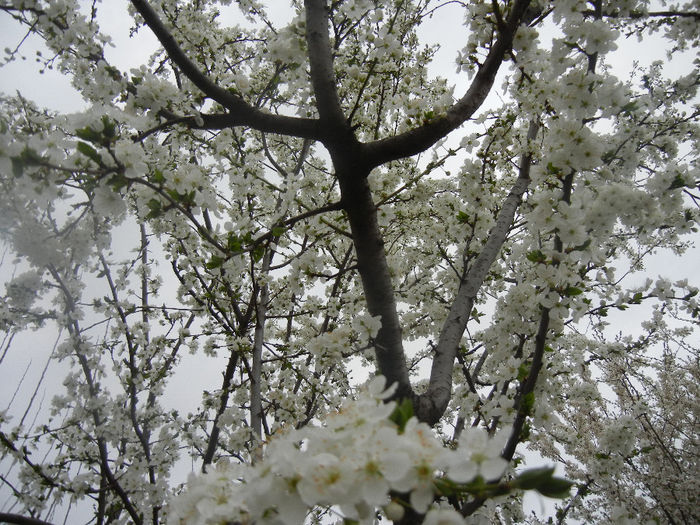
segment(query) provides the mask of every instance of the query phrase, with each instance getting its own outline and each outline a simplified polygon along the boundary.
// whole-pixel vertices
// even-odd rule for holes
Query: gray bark
[[[514,217],[523,195],[529,186],[530,176],[531,155],[525,152],[521,157],[518,177],[502,206],[494,226],[490,232],[482,250],[476,258],[472,266],[466,270],[461,280],[460,285],[440,334],[432,365],[428,391],[419,398],[417,409],[419,418],[431,424],[436,423],[447,408],[452,392],[452,379],[456,355],[477,295],[491,266],[498,256],[510,230]],[[536,123],[531,123],[528,132],[528,140],[533,140],[539,127]]]
[[[482,253],[463,280],[439,339],[428,392],[419,398],[414,394],[409,379],[394,291],[381,233],[377,221],[377,211],[367,179],[372,169],[394,160],[411,156],[424,151],[461,125],[477,111],[490,91],[498,71],[510,50],[514,36],[529,5],[530,0],[514,0],[506,19],[499,19],[499,35],[462,98],[441,116],[402,134],[364,144],[359,142],[344,114],[338,94],[329,35],[329,8],[326,0],[305,0],[308,56],[318,119],[304,119],[267,114],[249,105],[242,99],[217,85],[192,63],[146,0],[130,0],[181,71],[208,96],[218,102],[230,112],[225,115],[203,115],[204,122],[216,128],[245,125],[254,129],[318,140],[329,150],[341,191],[341,206],[349,221],[358,262],[358,267],[369,314],[380,317],[382,325],[374,342],[378,372],[386,376],[389,384],[399,383],[397,396],[413,398],[419,419],[435,423],[445,411],[451,394],[452,370],[458,345],[467,323],[476,294],[504,241],[521,197],[527,186],[527,173],[521,174],[507,199]],[[193,127],[200,127],[189,121],[182,121]]]

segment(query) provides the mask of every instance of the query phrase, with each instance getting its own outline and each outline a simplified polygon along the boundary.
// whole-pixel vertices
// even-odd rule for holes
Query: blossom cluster
[[[427,513],[425,522],[464,523],[459,513],[431,507],[438,494],[440,480],[457,484],[466,483],[480,476],[488,480],[501,476],[508,463],[499,456],[503,443],[497,438],[490,439],[484,430],[473,428],[463,433],[455,448],[445,448],[430,427],[412,417],[403,425],[397,424],[391,416],[396,409],[396,403],[383,401],[393,393],[393,389],[384,390],[385,379],[380,375],[354,400],[346,401],[338,413],[328,417],[324,426],[310,426],[277,435],[266,444],[264,460],[252,465],[232,465],[220,460],[214,469],[202,475],[191,475],[186,490],[172,501],[169,510],[169,524],[212,524],[226,522],[297,525],[303,523],[310,510],[316,507],[332,507],[341,517],[373,524],[378,507],[388,519],[400,519],[408,505],[420,513]],[[407,495],[405,499],[392,498],[392,494]]]

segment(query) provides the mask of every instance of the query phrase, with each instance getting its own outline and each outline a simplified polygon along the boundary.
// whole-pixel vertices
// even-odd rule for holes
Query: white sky
[[[76,112],[84,108],[85,104],[71,86],[69,80],[54,71],[47,71],[42,75],[38,75],[34,52],[42,46],[36,37],[30,36],[21,47],[26,59],[13,62],[0,69],[0,92],[11,94],[17,91],[41,105],[63,112]],[[145,62],[156,44],[156,39],[144,28],[133,38],[129,37],[130,21],[125,14],[127,2],[123,0],[108,0],[99,5],[101,27],[114,38],[116,46],[108,51],[108,60],[122,70],[128,70]],[[466,85],[466,76],[456,77],[454,58],[463,41],[462,13],[460,7],[448,5],[421,29],[421,36],[429,43],[439,43],[442,49],[437,55],[432,73],[453,79],[461,84],[455,90],[455,96],[461,96]],[[17,382],[8,381],[8,369],[12,378],[18,378],[29,365],[32,370],[25,382],[24,388],[33,384],[33,378],[37,378],[53,345],[55,334],[45,331],[23,336],[18,347],[25,350],[14,356],[10,367],[3,363],[4,370],[0,369],[0,399],[9,399]],[[618,52],[607,60],[619,73],[622,80],[629,74],[634,60],[664,60],[671,74],[684,74],[691,67],[692,54],[676,57],[671,61],[667,60],[660,46],[654,45],[653,41],[645,45],[641,56],[639,43],[635,40],[622,43]],[[675,280],[682,276],[691,278],[695,285],[700,285],[700,276],[695,269],[700,266],[700,248],[694,247],[682,259],[662,252],[648,259],[647,270],[650,277],[665,276]],[[24,37],[24,31],[6,15],[0,13],[0,50],[7,48],[14,49]],[[191,376],[181,382],[173,381],[173,404],[180,406],[191,404],[192,408],[199,402],[198,393],[191,395]],[[52,364],[52,373],[44,385],[47,396],[59,389],[63,377],[64,367]],[[542,498],[529,494],[527,507],[541,514]],[[638,321],[628,315],[619,317],[619,321],[630,326],[617,325],[616,329],[625,331],[634,327]],[[291,16],[287,8],[269,13],[278,24]],[[0,267],[0,287],[12,269],[7,260]],[[4,507],[7,491],[0,487],[0,509]],[[2,402],[0,410],[6,407]]]

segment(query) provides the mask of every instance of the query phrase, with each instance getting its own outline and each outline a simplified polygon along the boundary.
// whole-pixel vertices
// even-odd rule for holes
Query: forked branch
[[[217,116],[217,119],[222,119],[226,121],[227,127],[240,126],[248,126],[256,130],[308,138],[319,139],[317,121],[313,120],[272,114],[264,112],[252,106],[240,97],[218,85],[200,70],[197,66],[186,54],[177,42],[171,32],[163,23],[155,11],[146,0],[130,0],[133,6],[143,18],[146,25],[150,28],[170,57],[184,75],[188,78],[207,96],[219,103],[230,112],[227,117]]]

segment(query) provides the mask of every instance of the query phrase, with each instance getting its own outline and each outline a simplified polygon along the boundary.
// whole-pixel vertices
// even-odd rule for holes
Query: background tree
[[[556,520],[697,523],[698,289],[684,280],[632,281],[649,255],[662,248],[681,255],[698,224],[697,68],[671,79],[660,62],[638,66],[624,83],[606,61],[623,37],[646,38],[680,56],[698,44],[698,3],[658,7],[647,2],[564,1],[292,1],[293,20],[278,28],[259,1],[131,0],[132,32],[152,32],[161,46],[144,65],[124,72],[108,62],[97,2],[0,1],[0,10],[43,39],[51,54],[39,56],[40,65],[70,75],[88,108],[68,116],[39,108],[21,95],[3,97],[0,116],[1,233],[17,258],[0,306],[4,361],[22,333],[44,326],[59,334],[47,368],[67,363],[68,374],[47,409],[37,399],[40,385],[2,411],[3,487],[14,495],[5,520],[52,520],[89,500],[95,523],[160,523],[171,495],[181,489],[179,457],[190,454],[194,471],[209,472],[189,487],[190,519],[284,521],[299,495],[312,522],[329,514],[370,523],[378,515],[406,523],[460,523],[465,520],[538,521],[522,512],[522,488],[565,497]],[[404,458],[429,467],[422,486],[418,467],[407,467],[393,478],[378,466],[383,489],[377,502],[367,495],[320,497],[308,483],[310,472],[325,472],[330,448],[313,457],[314,444],[344,437],[331,414],[342,405],[342,416],[373,436],[383,428],[403,443],[431,433],[479,466],[470,477],[444,461],[429,439]],[[428,73],[436,48],[421,43],[420,25],[446,8],[464,17],[464,31],[457,86]],[[291,465],[287,484],[264,507],[236,500],[236,478],[265,474],[266,457],[292,457],[304,438],[312,467]],[[196,411],[181,414],[170,387],[197,370],[206,384]],[[561,464],[577,486],[570,492],[548,471],[519,472],[526,449]],[[381,374],[394,389],[384,396],[375,382],[358,400],[372,426],[348,403],[367,374]],[[358,430],[342,443],[341,465],[363,440]],[[388,396],[397,402],[390,422],[372,399]],[[480,429],[494,437],[478,458]],[[623,330],[622,314],[635,314],[636,330]],[[327,419],[332,439],[309,427]],[[227,469],[222,459],[254,470]],[[341,469],[327,486],[345,479]]]

